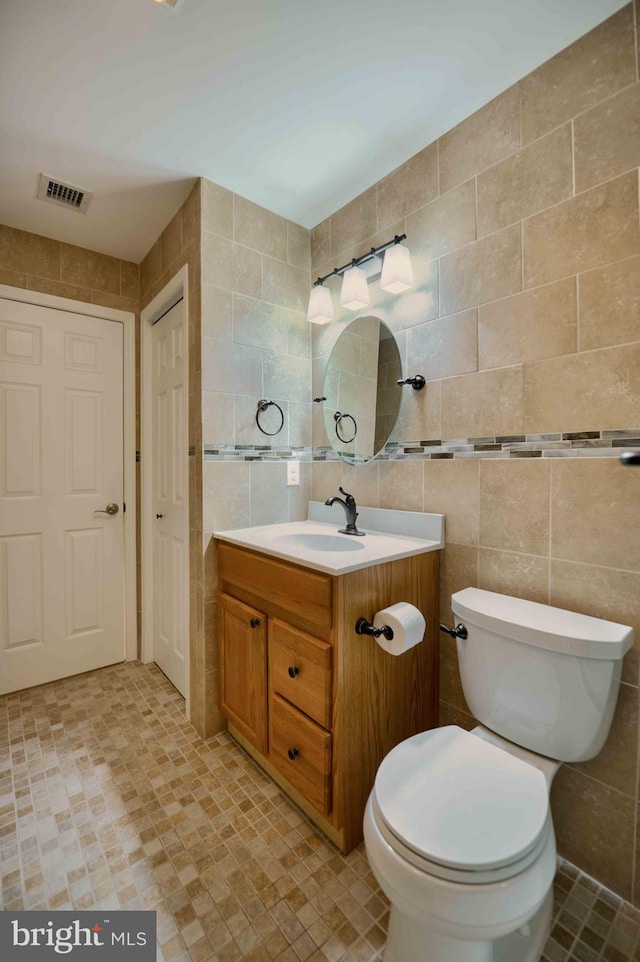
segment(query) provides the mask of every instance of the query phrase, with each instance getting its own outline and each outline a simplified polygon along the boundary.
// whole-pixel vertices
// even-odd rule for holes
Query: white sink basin
[[[273,542],[275,547],[289,548],[293,550],[298,549],[304,551],[308,550],[324,552],[339,552],[363,550],[365,546],[358,537],[353,535],[319,533],[318,531],[300,532],[274,535]]]
[[[365,531],[364,537],[342,534],[337,530],[345,524],[341,509],[329,508],[318,502],[309,502],[309,520],[213,532],[216,539],[250,549],[334,575],[343,574],[373,565],[408,557],[444,547],[444,519],[443,515],[365,508],[360,509],[357,522],[359,529]]]

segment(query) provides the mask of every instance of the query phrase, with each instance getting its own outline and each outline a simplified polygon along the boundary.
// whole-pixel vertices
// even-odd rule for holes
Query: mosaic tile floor
[[[370,871],[362,847],[343,857],[310,823],[225,733],[204,743],[183,716],[184,702],[156,667],[128,663],[0,698],[0,904],[4,909],[143,908],[157,911],[159,962],[269,962],[371,962],[382,959],[388,908]],[[562,861],[556,879],[556,917],[543,962],[623,962],[640,959],[640,913]]]

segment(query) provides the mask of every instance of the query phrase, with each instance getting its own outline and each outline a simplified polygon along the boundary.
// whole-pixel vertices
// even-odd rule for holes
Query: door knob
[[[298,748],[294,747],[288,749],[288,755],[289,759],[293,761],[298,757],[299,753],[299,752]]]
[[[112,502],[107,504],[105,509],[98,509],[94,510],[93,514],[100,513],[104,513],[108,515],[113,516],[117,514],[119,510],[118,503]]]
[[[156,513],[156,519],[161,519],[165,516],[161,513]]]
[[[250,621],[250,627],[255,629],[256,628],[260,625],[260,619],[255,617],[252,617]]]
[[[288,669],[288,673],[289,677],[293,679],[294,678],[299,674],[299,668],[296,666],[289,666]]]

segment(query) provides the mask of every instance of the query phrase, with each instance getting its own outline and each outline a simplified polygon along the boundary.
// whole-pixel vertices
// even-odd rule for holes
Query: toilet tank
[[[623,655],[632,647],[634,632],[630,627],[549,606],[474,588],[466,588],[452,595],[452,611],[467,630],[467,639],[457,638],[457,647],[462,685],[470,710],[482,724],[511,741],[537,753],[565,762],[583,761],[594,757],[601,749],[608,735],[617,699]]]

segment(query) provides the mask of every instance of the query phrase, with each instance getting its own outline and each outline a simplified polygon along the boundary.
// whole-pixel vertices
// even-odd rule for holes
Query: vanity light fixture
[[[340,302],[343,307],[355,311],[365,307],[369,304],[369,296],[366,272],[356,265],[356,259],[352,263],[352,267],[344,273],[340,297]]]
[[[321,278],[316,283],[312,288],[310,295],[307,314],[307,320],[312,323],[323,324],[330,322],[334,316],[334,311],[331,297],[331,293],[328,288],[324,287]]]
[[[367,272],[361,269],[361,265],[373,260],[384,252],[384,258],[381,275],[381,288],[390,293],[400,293],[413,286],[413,274],[409,249],[400,245],[407,235],[403,233],[376,248],[372,247],[367,253],[317,279],[311,289],[307,314],[307,320],[312,323],[325,324],[333,319],[334,313],[330,290],[322,285],[333,276],[342,276],[343,280],[340,298],[341,305],[351,310],[360,310],[368,305],[369,300]]]
[[[401,293],[413,287],[414,282],[412,265],[409,249],[398,244],[389,249],[385,254],[380,281],[381,289],[394,294]]]

